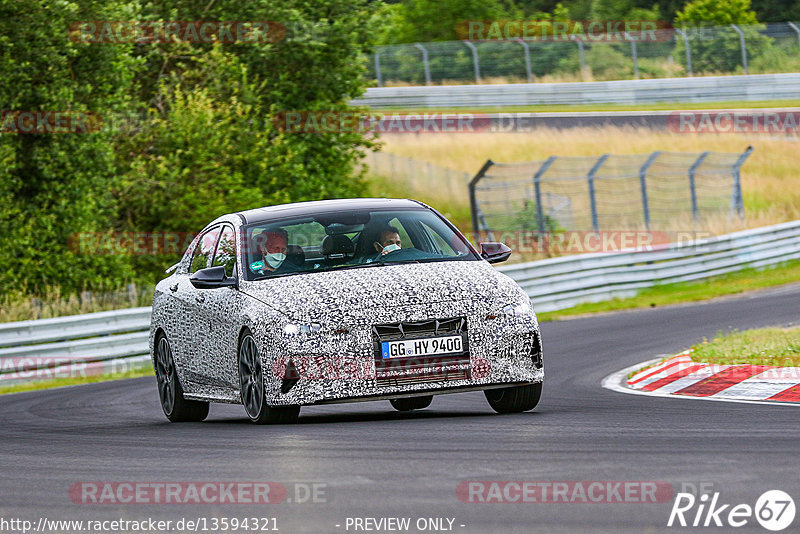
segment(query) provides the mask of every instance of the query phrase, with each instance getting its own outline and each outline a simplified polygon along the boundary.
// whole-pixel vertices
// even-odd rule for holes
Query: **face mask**
[[[268,253],[264,255],[266,263],[273,269],[276,269],[282,264],[286,257],[286,255],[282,253]]]
[[[400,246],[394,243],[383,248],[382,253],[383,254],[385,254],[396,250],[400,250],[401,248]]]

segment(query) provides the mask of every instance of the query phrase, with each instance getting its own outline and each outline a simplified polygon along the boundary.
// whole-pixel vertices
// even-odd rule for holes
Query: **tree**
[[[67,28],[75,20],[116,20],[131,16],[123,4],[111,1],[60,2],[0,0],[0,101],[5,112],[5,131],[0,136],[0,189],[3,198],[0,221],[4,229],[0,237],[0,263],[8,267],[0,272],[0,294],[14,289],[40,293],[48,286],[60,285],[68,291],[120,281],[133,276],[126,257],[87,254],[70,248],[71,238],[81,233],[106,230],[112,206],[108,190],[115,176],[113,139],[108,131],[89,133],[25,133],[24,129],[15,131],[13,117],[20,112],[63,112],[77,118],[86,114],[125,110],[129,104],[127,90],[136,74],[138,63],[130,54],[130,46],[95,46],[69,40]]]
[[[690,42],[693,71],[730,72],[742,68],[741,44],[739,34],[730,25],[737,24],[744,33],[748,57],[752,59],[767,52],[771,46],[771,39],[758,33],[758,21],[755,14],[750,8],[750,0],[695,0],[688,3],[676,17],[676,26],[687,28],[687,34],[691,37]],[[683,40],[677,40],[676,57],[685,65],[685,50]]]
[[[468,21],[484,21],[514,18],[522,15],[511,5],[505,4],[499,0],[405,0],[397,6],[400,23],[387,32],[385,44],[457,40],[461,38],[459,34],[459,24]]]

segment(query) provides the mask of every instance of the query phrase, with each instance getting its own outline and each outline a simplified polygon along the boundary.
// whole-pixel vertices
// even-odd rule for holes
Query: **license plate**
[[[463,342],[461,336],[448,336],[446,337],[425,338],[397,341],[389,341],[381,343],[382,357],[385,359],[392,358],[425,356],[451,354],[463,352]]]

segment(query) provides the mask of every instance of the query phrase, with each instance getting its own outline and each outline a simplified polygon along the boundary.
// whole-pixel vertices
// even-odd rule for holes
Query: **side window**
[[[399,232],[403,248],[410,248],[415,246],[411,239],[406,229],[403,225],[398,218],[394,218],[389,221],[389,226],[396,228]]]
[[[193,254],[189,270],[190,274],[209,266],[210,259],[213,255],[219,232],[219,228],[214,228],[202,235],[198,244]]]
[[[212,266],[222,266],[225,268],[226,276],[230,277],[234,275],[236,261],[235,238],[234,229],[227,225],[223,227],[216,249]]]
[[[449,256],[456,256],[459,252],[463,252],[463,244],[459,243],[460,247],[459,251],[454,250],[454,247],[443,238],[440,234],[425,223],[421,222],[421,227],[431,240],[433,244],[438,250],[432,251],[440,254],[443,253]]]

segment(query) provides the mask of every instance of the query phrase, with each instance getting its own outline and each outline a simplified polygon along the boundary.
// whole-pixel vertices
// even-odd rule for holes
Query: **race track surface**
[[[754,503],[760,494],[773,488],[788,492],[800,504],[798,408],[628,396],[600,388],[603,377],[635,363],[677,351],[725,329],[800,323],[800,285],[703,303],[543,323],[546,375],[543,400],[533,413],[495,416],[480,392],[435,397],[431,408],[412,414],[395,413],[387,401],[303,408],[298,425],[258,427],[248,423],[241,406],[213,405],[206,423],[169,424],[160,411],[153,377],[0,397],[0,517],[30,519],[163,519],[229,517],[274,517],[281,532],[346,532],[346,517],[411,517],[454,517],[453,531],[467,533],[502,532],[648,532],[696,530],[665,527],[673,502],[653,504],[490,504],[462,503],[455,494],[458,483],[471,480],[576,481],[667,481],[678,491],[682,484],[711,484],[723,503]],[[72,503],[68,488],[81,481],[140,482],[203,481],[278,481],[292,490],[294,482],[325,484],[325,502],[263,505],[89,505]],[[765,532],[753,519],[741,531]],[[796,531],[800,518],[786,532]]]

